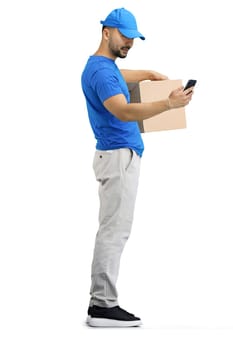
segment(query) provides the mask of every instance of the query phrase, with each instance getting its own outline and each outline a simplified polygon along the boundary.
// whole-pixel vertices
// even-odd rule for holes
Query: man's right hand
[[[184,91],[182,86],[179,88],[174,90],[170,93],[169,98],[169,102],[170,108],[178,108],[186,106],[190,101],[191,101],[193,93],[193,87],[190,88]]]

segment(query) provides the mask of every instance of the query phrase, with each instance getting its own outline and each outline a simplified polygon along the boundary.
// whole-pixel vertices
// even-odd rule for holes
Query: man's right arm
[[[191,101],[193,88],[188,89],[184,92],[182,87],[181,87],[173,91],[172,91],[168,98],[160,101],[149,102],[137,103],[128,103],[124,95],[120,94],[113,96],[104,101],[104,105],[107,110],[119,119],[123,121],[141,121],[152,117],[170,109],[184,107]]]

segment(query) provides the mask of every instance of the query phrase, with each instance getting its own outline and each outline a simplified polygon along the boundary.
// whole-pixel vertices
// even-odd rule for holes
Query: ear
[[[106,28],[103,28],[103,32],[102,35],[103,33],[103,37],[105,40],[109,40],[110,34],[110,29],[108,27],[104,27]]]

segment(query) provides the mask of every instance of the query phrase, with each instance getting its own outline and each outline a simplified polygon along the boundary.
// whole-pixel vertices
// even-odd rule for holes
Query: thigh
[[[140,157],[133,151],[127,148],[123,148],[112,151],[96,151],[93,164],[94,169],[97,181],[99,181],[100,213],[102,219],[106,219],[110,217],[114,218],[118,215],[122,216],[127,220],[131,220],[133,213],[137,192],[140,168]]]
[[[93,162],[93,167],[96,177],[97,181],[103,182],[110,179],[114,177],[124,177],[126,172],[131,164],[133,157],[133,151],[127,148],[123,148],[115,150],[104,151],[96,150]]]

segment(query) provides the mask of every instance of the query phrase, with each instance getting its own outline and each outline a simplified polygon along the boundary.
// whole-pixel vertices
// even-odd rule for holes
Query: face
[[[124,58],[127,56],[128,52],[131,48],[133,46],[134,40],[135,39],[131,39],[127,38],[120,33],[117,28],[108,28],[108,34],[109,32],[108,39],[108,48],[112,56],[115,58],[119,57],[120,58]]]

